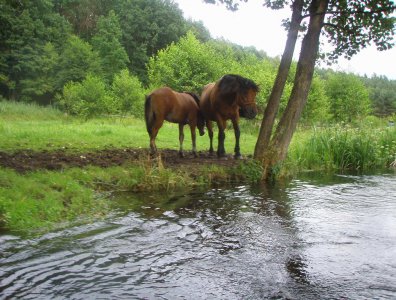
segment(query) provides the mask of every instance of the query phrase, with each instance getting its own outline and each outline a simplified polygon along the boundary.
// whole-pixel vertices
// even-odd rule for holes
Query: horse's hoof
[[[243,156],[240,154],[236,155],[234,155],[234,158],[237,160],[239,160],[243,159]]]
[[[225,153],[221,154],[217,154],[217,158],[223,160],[227,160],[228,158]]]
[[[184,154],[181,152],[179,152],[179,156],[180,158],[184,158]]]

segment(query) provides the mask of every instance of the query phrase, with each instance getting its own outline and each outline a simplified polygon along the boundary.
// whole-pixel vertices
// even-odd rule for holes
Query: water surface
[[[245,185],[169,195],[119,195],[113,200],[119,212],[107,220],[84,226],[78,226],[36,238],[25,239],[10,235],[0,236],[0,299],[236,299],[396,299],[396,174],[371,176],[337,176],[324,177],[316,175],[273,186],[250,187]]]

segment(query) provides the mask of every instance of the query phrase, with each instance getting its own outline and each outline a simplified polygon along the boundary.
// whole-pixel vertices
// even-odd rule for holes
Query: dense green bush
[[[114,98],[114,102],[116,106],[118,111],[123,114],[130,114],[136,117],[143,117],[144,109],[144,99],[145,91],[141,83],[137,77],[129,74],[129,71],[126,69],[115,75],[111,89],[111,93]]]
[[[65,111],[73,115],[77,115],[87,119],[94,116],[105,113],[111,113],[115,111],[117,106],[114,102],[114,98],[106,91],[106,86],[101,78],[93,75],[88,74],[86,78],[81,83],[77,82],[68,82],[63,89],[63,93],[59,100],[60,107]]]
[[[70,114],[82,117],[86,119],[103,114],[115,114],[120,113],[124,115],[130,114],[136,117],[143,118],[145,91],[140,81],[136,76],[130,75],[128,70],[125,69],[114,76],[113,82],[110,87],[105,84],[104,80],[100,77],[89,74],[82,82],[70,82],[65,85],[62,95],[58,95],[58,101],[60,109]]]

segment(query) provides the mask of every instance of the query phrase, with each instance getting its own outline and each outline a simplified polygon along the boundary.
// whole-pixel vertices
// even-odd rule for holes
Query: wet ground
[[[4,167],[13,169],[21,173],[40,169],[57,170],[63,169],[69,167],[82,167],[90,165],[105,167],[116,166],[151,158],[147,149],[136,149],[132,148],[118,149],[113,148],[89,152],[79,153],[71,153],[65,150],[43,151],[21,150],[12,153],[0,152],[0,167]],[[203,151],[198,153],[198,157],[194,158],[191,152],[185,152],[184,157],[180,157],[177,150],[164,149],[159,152],[162,161],[164,165],[170,167],[182,165],[184,166],[193,165],[191,166],[210,164],[215,164],[227,166],[235,165],[238,162],[230,155],[222,159],[218,159],[216,155],[211,155],[207,152]]]

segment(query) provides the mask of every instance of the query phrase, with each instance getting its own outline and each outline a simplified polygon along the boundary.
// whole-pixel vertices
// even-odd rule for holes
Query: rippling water
[[[396,299],[396,175],[378,176],[336,176],[325,178],[315,176],[294,181],[285,185],[255,187],[241,186],[177,195],[140,195],[138,199],[131,195],[118,195],[115,200],[119,213],[105,221],[48,234],[39,238],[24,239],[9,235],[0,236],[0,299],[246,299]]]

